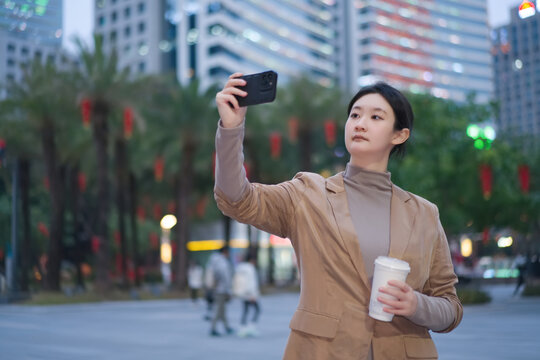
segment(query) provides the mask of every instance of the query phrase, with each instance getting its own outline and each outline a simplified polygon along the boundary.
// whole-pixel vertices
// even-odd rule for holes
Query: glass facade
[[[357,0],[349,3],[349,10],[355,16],[349,17],[354,29],[349,48],[351,63],[346,68],[355,75],[355,82],[350,84],[351,88],[362,86],[377,80],[385,80],[402,89],[414,92],[429,92],[435,96],[463,102],[471,92],[476,93],[477,102],[487,102],[492,93],[491,57],[489,53],[489,31],[487,25],[487,11],[485,2],[473,2],[462,0],[423,0]]]
[[[62,37],[62,0],[0,0],[0,30],[7,31],[10,37],[13,36],[25,39],[39,45],[61,46]]]
[[[332,1],[288,0],[223,0],[221,1],[184,1],[181,8],[185,10],[183,25],[178,39],[180,52],[185,51],[179,60],[178,66],[182,69],[183,81],[195,76],[201,77],[206,84],[223,81],[229,74],[240,69],[247,73],[271,69],[278,72],[282,81],[286,81],[290,76],[306,73],[324,85],[330,86],[335,83],[336,65],[334,59],[336,34],[333,24]]]
[[[494,29],[491,34],[492,38],[492,52],[494,65],[495,83],[495,97],[499,104],[499,115],[496,122],[500,132],[515,135],[527,134],[536,136],[540,135],[540,83],[540,13],[536,12],[534,15],[522,19],[519,15],[517,6],[512,12],[510,24]]]

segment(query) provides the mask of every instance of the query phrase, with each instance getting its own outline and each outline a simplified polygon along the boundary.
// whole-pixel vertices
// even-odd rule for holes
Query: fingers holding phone
[[[223,89],[216,94],[216,102],[222,123],[225,128],[237,127],[241,124],[245,116],[248,107],[241,107],[238,101],[238,97],[242,98],[247,96],[247,92],[239,88],[246,85],[246,80],[239,78],[243,75],[240,73],[234,73],[229,78]]]

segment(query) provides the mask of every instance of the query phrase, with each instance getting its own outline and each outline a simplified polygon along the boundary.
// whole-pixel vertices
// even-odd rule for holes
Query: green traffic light
[[[483,139],[476,139],[474,142],[474,147],[477,149],[481,150],[485,148],[485,144]]]
[[[496,134],[495,129],[491,126],[486,126],[484,129],[484,133],[485,137],[491,141],[492,141],[496,138]]]
[[[468,136],[474,139],[478,138],[480,134],[481,130],[480,127],[474,124],[472,124],[468,126],[466,131]]]

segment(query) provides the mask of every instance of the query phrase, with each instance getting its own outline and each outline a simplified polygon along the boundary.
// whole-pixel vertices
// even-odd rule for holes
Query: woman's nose
[[[366,129],[365,122],[363,118],[361,118],[356,122],[355,126],[355,130],[358,131],[366,131]]]

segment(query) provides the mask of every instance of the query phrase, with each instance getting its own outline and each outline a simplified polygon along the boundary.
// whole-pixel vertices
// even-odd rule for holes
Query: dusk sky
[[[71,38],[75,35],[79,36],[89,43],[93,29],[93,0],[64,0],[64,38],[63,43],[65,47],[73,49]],[[510,22],[510,16],[509,12],[511,8],[520,4],[522,0],[487,0],[489,23],[493,28],[504,24]]]

